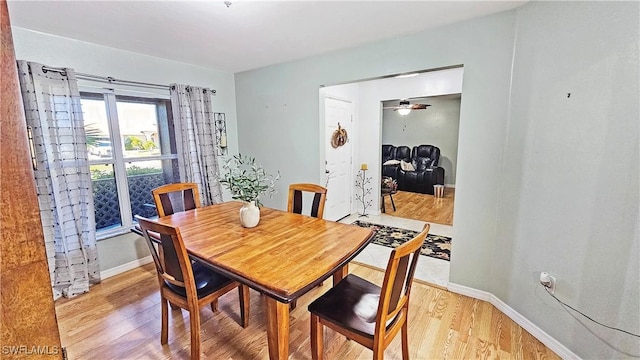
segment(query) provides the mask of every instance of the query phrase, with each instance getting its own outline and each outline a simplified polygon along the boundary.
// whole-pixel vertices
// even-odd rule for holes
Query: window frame
[[[152,104],[156,106],[156,111],[161,102],[170,100],[170,95],[163,96],[159,94],[133,92],[136,94],[109,89],[92,88],[86,89],[80,88],[80,99],[102,100],[105,104],[112,149],[112,157],[108,159],[100,159],[88,160],[88,165],[112,165],[117,191],[121,225],[116,227],[103,229],[96,229],[96,239],[100,240],[128,233],[135,224],[131,208],[131,199],[129,193],[126,164],[136,162],[170,160],[178,160],[178,146],[174,147],[176,152],[171,154],[136,157],[125,157],[122,136],[120,130],[120,122],[117,111],[117,102]],[[169,134],[173,133],[173,140],[177,145],[178,135],[176,131],[171,132],[172,118],[169,109],[165,108],[167,116],[166,121]],[[158,115],[158,124],[161,120]],[[159,125],[158,132],[162,131]]]

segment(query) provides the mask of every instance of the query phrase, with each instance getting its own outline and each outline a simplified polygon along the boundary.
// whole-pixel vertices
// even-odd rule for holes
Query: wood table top
[[[157,219],[159,223],[178,227],[188,252],[231,278],[244,283],[282,302],[290,302],[329,277],[336,271],[353,259],[372,239],[373,233],[370,229],[262,207],[259,225],[253,228],[244,228],[239,222],[239,210],[243,203],[234,201],[204,207],[178,213]]]

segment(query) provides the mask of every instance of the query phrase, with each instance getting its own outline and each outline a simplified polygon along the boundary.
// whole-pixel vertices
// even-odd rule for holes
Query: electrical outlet
[[[556,282],[556,278],[550,275],[546,272],[541,272],[540,277],[540,281],[541,285],[548,289],[548,290],[551,294],[555,294]]]

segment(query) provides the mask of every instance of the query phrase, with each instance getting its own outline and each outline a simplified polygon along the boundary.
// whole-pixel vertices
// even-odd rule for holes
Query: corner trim
[[[126,263],[100,272],[101,281],[102,280],[112,277],[125,272],[142,266],[151,263],[153,260],[150,254],[148,256]]]
[[[500,299],[491,293],[449,282],[447,289],[452,292],[489,302],[495,307],[502,312],[528,332],[563,359],[582,359],[566,347],[532,322],[516,311]]]

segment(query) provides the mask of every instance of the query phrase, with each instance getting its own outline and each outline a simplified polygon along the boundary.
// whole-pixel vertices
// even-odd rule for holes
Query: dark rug
[[[394,248],[410,240],[420,232],[376,224],[357,220],[351,224],[366,228],[370,228],[376,232],[372,243],[392,248]],[[421,255],[427,256],[448,261],[450,260],[451,237],[428,234],[422,246]]]

